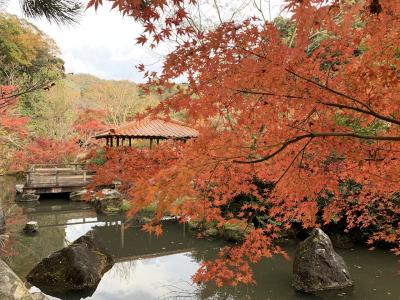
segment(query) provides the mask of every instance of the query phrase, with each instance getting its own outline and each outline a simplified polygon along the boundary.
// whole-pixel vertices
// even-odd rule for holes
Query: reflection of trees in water
[[[127,282],[129,282],[133,280],[136,266],[136,260],[132,260],[132,261],[121,262],[114,265],[111,271],[112,272],[116,275],[117,275],[120,280],[124,280]]]
[[[163,286],[163,287],[169,291],[157,299],[161,300],[184,299],[213,300],[232,300],[236,299],[247,300],[254,299],[254,298],[249,287],[244,286],[236,287],[228,287],[218,288],[212,284],[203,284],[199,285],[186,281],[183,281]]]
[[[16,180],[14,177],[6,176],[0,176],[0,210],[2,210],[3,215],[5,219],[16,209],[15,198],[15,188]],[[10,244],[10,237],[7,231],[6,233],[0,234],[0,257],[5,258],[10,252],[9,248]]]
[[[199,299],[198,296],[198,286],[190,282],[181,280],[183,281],[178,282],[169,284],[168,285],[164,285],[161,287],[167,290],[167,291],[164,295],[156,299],[160,300],[181,299]]]
[[[65,226],[60,227],[46,228],[40,229],[39,233],[32,236],[26,235],[20,231],[16,232],[12,247],[14,251],[17,255],[11,258],[10,262],[13,270],[20,276],[24,277],[33,267],[36,264],[44,258],[56,251],[64,247],[65,231]]]
[[[3,208],[7,207],[7,204],[16,202],[15,201],[15,185],[17,182],[15,178],[14,177],[6,176],[0,176],[0,207],[4,207]]]
[[[181,281],[162,286],[168,291],[163,296],[159,297],[160,300],[185,299],[212,300],[228,300],[239,299],[244,300],[251,299],[255,299],[255,288],[251,286],[240,285],[235,287],[226,287],[218,288],[214,283],[204,284],[196,284],[190,281],[185,281]],[[202,261],[215,259],[220,248],[218,247],[210,247],[206,248],[200,247],[193,251],[187,254],[192,260],[199,263]]]

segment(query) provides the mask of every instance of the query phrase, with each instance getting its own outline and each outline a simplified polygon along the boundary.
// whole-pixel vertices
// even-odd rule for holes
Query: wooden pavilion
[[[93,138],[106,140],[106,145],[112,147],[117,146],[132,146],[132,142],[135,140],[148,140],[151,149],[154,141],[158,143],[161,140],[171,139],[184,141],[188,139],[198,137],[198,131],[185,125],[181,122],[173,121],[167,121],[162,119],[158,119],[144,118],[146,119],[137,120],[128,122],[114,128],[111,128],[98,134]]]

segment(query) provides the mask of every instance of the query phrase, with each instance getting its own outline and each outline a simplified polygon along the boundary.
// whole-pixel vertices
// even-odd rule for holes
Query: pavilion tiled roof
[[[161,138],[170,139],[168,138],[176,139],[193,138],[198,137],[198,131],[192,128],[187,126],[180,122],[174,121],[168,121],[161,119],[153,119],[147,118],[141,120],[131,121],[114,128],[109,129],[100,133],[95,136],[95,138],[118,137],[147,138]]]

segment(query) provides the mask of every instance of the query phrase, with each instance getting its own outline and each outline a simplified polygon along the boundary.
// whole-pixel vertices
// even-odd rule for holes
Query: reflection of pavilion
[[[162,257],[163,261],[172,266],[172,272],[182,275],[178,268],[185,268],[189,273],[186,277],[190,276],[193,271],[187,270],[185,265],[175,265],[178,261],[170,262],[170,257],[186,257],[186,253],[191,253],[189,258],[185,260],[192,265],[209,254],[211,248],[223,245],[215,241],[211,243],[205,240],[198,240],[185,233],[184,227],[170,222],[164,222],[163,226],[164,232],[160,237],[152,236],[140,229],[139,221],[130,221],[131,227],[125,228],[124,216],[118,215],[109,216],[99,215],[86,203],[74,202],[58,199],[42,200],[38,205],[26,204],[20,204],[18,209],[27,220],[36,220],[39,224],[39,232],[33,236],[28,236],[20,232],[24,224],[14,224],[15,248],[16,255],[10,258],[10,266],[21,278],[25,277],[34,266],[44,258],[65,246],[92,229],[96,238],[100,240],[113,256],[116,263],[110,273],[106,273],[105,277],[106,294],[109,290],[110,276],[115,276],[115,286],[119,291],[121,276],[135,270],[135,266],[147,265],[150,260],[146,258]],[[78,293],[62,299],[81,299],[85,295]],[[166,256],[177,253],[185,253],[181,256]]]
[[[191,239],[185,239],[184,227],[171,223],[166,223],[162,225],[164,231],[161,236],[157,237],[139,229],[138,226],[132,227],[125,230],[121,229],[123,225],[105,226],[96,226],[94,229],[104,245],[115,258],[115,262],[128,261],[144,258],[156,257],[178,253],[187,252],[193,250],[195,240]],[[117,234],[117,232],[121,232],[121,234]]]
[[[21,206],[26,219],[37,221],[39,225],[39,234],[28,239],[32,242],[39,243],[45,245],[53,245],[57,247],[45,247],[42,250],[48,249],[48,251],[41,251],[41,259],[71,242],[91,229],[95,230],[95,235],[115,258],[115,262],[129,261],[144,258],[155,257],[191,251],[201,241],[191,238],[186,238],[184,226],[179,226],[172,222],[164,222],[163,227],[164,233],[158,237],[149,234],[141,229],[141,224],[134,220],[130,222],[130,227],[125,227],[125,218],[121,215],[97,215],[95,211],[85,203],[77,202],[73,202],[66,200],[43,200],[39,205],[33,206]]]

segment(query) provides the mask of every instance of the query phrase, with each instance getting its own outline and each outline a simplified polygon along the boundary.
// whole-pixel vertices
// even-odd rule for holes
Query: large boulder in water
[[[83,295],[88,296],[94,292],[104,273],[108,271],[113,265],[113,259],[97,238],[95,230],[92,230],[72,243],[72,244],[56,252],[44,259],[31,270],[27,277],[28,281],[39,288],[47,294],[56,296],[73,292],[79,292]]]
[[[335,252],[330,239],[321,229],[316,228],[311,233],[309,237],[299,244],[296,250],[293,267],[294,278],[293,285],[296,290],[306,292],[314,292],[332,289],[338,289],[348,287],[353,285],[348,268],[342,257]]]

